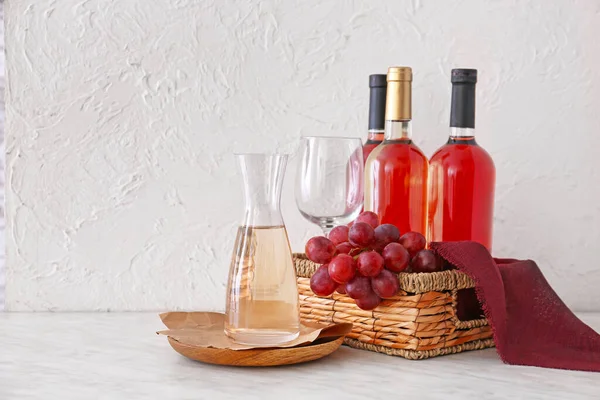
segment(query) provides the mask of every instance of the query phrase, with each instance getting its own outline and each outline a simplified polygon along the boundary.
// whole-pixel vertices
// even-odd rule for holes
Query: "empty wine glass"
[[[298,170],[296,182],[296,200],[297,206],[304,218],[320,226],[326,236],[332,228],[338,225],[344,225],[355,219],[361,211],[363,200],[363,166],[362,143],[359,138],[327,137],[302,137],[300,147],[300,166]]]

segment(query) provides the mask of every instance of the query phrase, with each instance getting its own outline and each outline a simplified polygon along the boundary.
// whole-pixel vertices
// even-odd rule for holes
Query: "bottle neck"
[[[384,139],[384,132],[386,132],[382,129],[371,129],[368,131],[367,144],[376,144],[381,143]]]
[[[375,87],[370,87],[369,116],[368,121],[368,126],[369,132],[374,131],[383,131],[384,127],[385,117],[386,97],[386,93],[387,89],[386,86],[379,86]]]
[[[450,137],[453,138],[474,138],[475,134],[475,129],[473,128],[457,127],[450,127]]]
[[[412,111],[411,106],[412,98],[411,94],[412,90],[411,86],[412,74],[410,68],[404,67],[392,68],[388,71],[388,77],[385,122],[385,140],[400,140],[410,142],[412,136],[411,127]]]
[[[450,130],[450,135],[447,144],[453,144],[470,145],[477,146],[477,143],[475,139],[475,130],[471,128],[451,127]]]
[[[400,140],[411,141],[412,135],[411,120],[403,121],[387,120],[385,124],[385,140]]]
[[[388,81],[385,116],[386,131],[387,130],[387,126],[390,121],[396,122],[409,121],[412,119],[412,94],[411,81]]]
[[[451,129],[457,128],[462,129],[468,128],[473,129],[475,128],[475,105],[476,101],[475,92],[475,83],[453,83],[452,88],[452,94],[450,120],[450,125]]]

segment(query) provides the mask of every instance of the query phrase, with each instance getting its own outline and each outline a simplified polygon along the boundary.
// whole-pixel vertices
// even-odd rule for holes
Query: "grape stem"
[[[353,259],[356,260],[357,260],[360,254],[364,252],[371,251],[371,249],[365,248],[364,249],[360,249],[358,253],[355,253],[355,255],[353,255]]]

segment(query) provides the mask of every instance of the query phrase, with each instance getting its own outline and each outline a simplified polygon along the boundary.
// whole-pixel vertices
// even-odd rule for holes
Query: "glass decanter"
[[[298,291],[292,253],[280,209],[281,190],[288,156],[277,154],[237,154],[237,159],[244,182],[245,206],[244,220],[238,230],[230,267],[227,293],[225,327],[225,333],[236,342],[261,346],[272,346],[291,341],[298,337],[300,329]]]

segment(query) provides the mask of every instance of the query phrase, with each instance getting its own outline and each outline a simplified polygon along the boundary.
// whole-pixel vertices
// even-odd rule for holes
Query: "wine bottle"
[[[365,168],[365,202],[364,209],[378,214],[382,223],[390,223],[396,225],[402,233],[415,231],[425,235],[427,222],[427,193],[428,161],[422,152],[413,142],[411,136],[411,96],[412,70],[408,67],[389,67],[387,77],[387,90],[384,141],[372,151],[368,158]]]
[[[385,110],[386,98],[386,74],[374,74],[369,76],[370,99],[369,104],[368,135],[367,141],[363,144],[363,159],[365,163],[373,149],[383,141],[384,137]]]
[[[447,143],[434,154],[430,161],[430,174],[428,232],[430,241],[454,241],[471,240],[481,243],[491,251],[495,181],[495,168],[491,156],[475,141],[475,91],[477,79],[477,69],[453,69],[451,74],[452,96],[450,123],[450,135]]]

